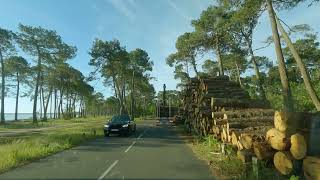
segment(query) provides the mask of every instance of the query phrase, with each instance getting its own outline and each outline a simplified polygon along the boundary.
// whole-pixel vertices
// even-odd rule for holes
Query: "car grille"
[[[110,125],[109,128],[112,129],[119,129],[123,126],[120,124],[112,124],[114,125]]]

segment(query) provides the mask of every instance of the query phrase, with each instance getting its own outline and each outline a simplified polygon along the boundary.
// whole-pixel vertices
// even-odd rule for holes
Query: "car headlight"
[[[124,128],[128,127],[128,124],[126,124],[121,127],[125,127]]]
[[[103,126],[106,128],[110,127],[109,126],[108,124]]]

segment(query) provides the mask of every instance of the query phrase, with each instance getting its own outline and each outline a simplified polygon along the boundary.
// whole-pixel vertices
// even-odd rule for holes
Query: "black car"
[[[105,136],[109,136],[111,134],[128,135],[131,133],[136,131],[136,126],[135,122],[131,120],[131,118],[127,115],[116,115],[118,116],[113,116],[111,120],[107,122],[104,126],[104,134]]]

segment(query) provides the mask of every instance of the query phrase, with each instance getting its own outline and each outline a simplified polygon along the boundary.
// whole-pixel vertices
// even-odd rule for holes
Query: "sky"
[[[150,58],[154,63],[154,69],[150,74],[157,79],[152,82],[157,91],[161,90],[164,83],[167,85],[167,89],[175,89],[177,81],[173,77],[173,69],[166,65],[165,60],[168,55],[175,52],[175,42],[178,36],[186,32],[193,31],[190,21],[199,17],[202,11],[206,9],[209,5],[215,5],[215,0],[66,0],[1,0],[0,13],[0,27],[17,32],[18,23],[35,26],[41,26],[48,29],[56,30],[66,43],[76,46],[78,50],[76,57],[68,62],[74,67],[80,70],[84,75],[88,75],[92,70],[88,63],[90,59],[88,53],[95,38],[106,40],[118,39],[122,45],[126,47],[128,51],[138,48],[146,50],[149,54]],[[320,30],[320,3],[310,7],[305,3],[292,10],[279,12],[279,17],[285,21],[288,25],[293,25],[305,23],[309,24],[316,32]],[[264,46],[262,42],[271,35],[271,31],[268,17],[265,12],[261,18],[254,34],[254,47]],[[32,104],[29,97],[21,98],[19,105],[19,112],[24,113],[32,112]],[[111,96],[113,92],[111,89],[102,85],[101,79],[91,83],[94,87],[96,91],[102,92],[105,96]],[[12,113],[15,107],[15,99],[9,93],[5,103],[5,112]],[[274,47],[270,47],[257,52],[257,55],[266,56],[275,61]],[[197,65],[200,69],[204,58],[200,58]],[[205,56],[215,59],[215,55],[211,53]],[[32,61],[32,57],[27,57],[28,61]]]

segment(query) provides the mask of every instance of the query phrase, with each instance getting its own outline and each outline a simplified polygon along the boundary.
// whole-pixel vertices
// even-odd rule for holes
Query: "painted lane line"
[[[112,163],[114,164],[111,164],[108,168],[98,179],[98,180],[102,180],[112,169],[119,161],[120,160],[116,160]]]
[[[141,139],[142,135],[143,137],[144,132],[140,134],[137,139]]]
[[[133,146],[136,142],[137,141],[133,141],[133,142],[125,151],[126,154]]]
[[[146,129],[141,133],[137,139],[141,139],[142,136],[146,133],[149,128]]]

